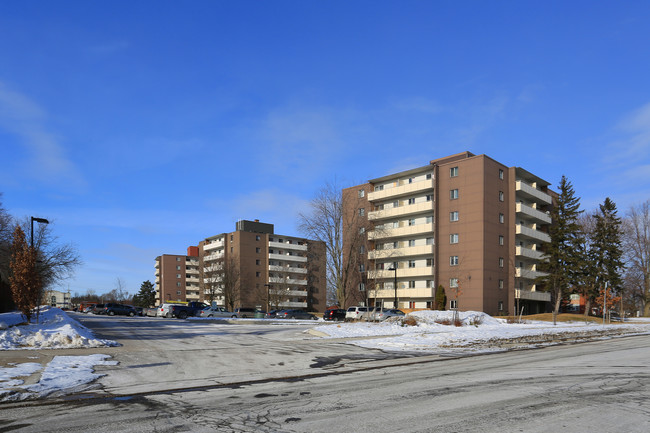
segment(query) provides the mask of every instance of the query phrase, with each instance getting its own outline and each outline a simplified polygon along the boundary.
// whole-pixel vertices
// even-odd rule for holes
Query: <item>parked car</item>
[[[396,309],[386,309],[379,311],[375,312],[374,316],[374,320],[377,321],[383,321],[391,317],[405,316],[405,313],[400,310]]]
[[[92,313],[96,304],[91,304],[81,307],[80,308],[80,312],[85,313]]]
[[[310,313],[306,312],[302,310],[290,309],[282,310],[276,314],[276,318],[285,319],[299,319],[314,320],[318,320],[318,317]]]
[[[172,305],[169,309],[166,317],[176,317],[180,319],[185,319],[188,317],[193,317],[198,315],[201,311],[210,306],[202,302],[189,302],[186,304],[176,304]]]
[[[352,306],[353,307],[349,307],[347,311],[345,317],[345,321],[347,322],[348,321],[359,320],[361,319],[363,314],[367,312],[368,312],[368,307]]]
[[[267,318],[276,318],[277,312],[281,310],[272,310],[267,313],[266,313],[264,317]]]
[[[103,314],[104,312],[104,304],[95,304],[92,309],[91,312],[94,314]]]
[[[216,306],[214,307],[208,307],[200,311],[197,317],[207,318],[208,317],[222,317],[226,318],[237,317],[233,312],[227,311],[224,307]]]
[[[254,318],[256,314],[256,309],[254,308],[249,308],[244,307],[240,308],[236,308],[233,317],[242,318]]]
[[[143,316],[153,317],[157,317],[158,315],[158,313],[161,308],[161,306],[155,306],[157,307],[148,308],[144,308],[143,311]]]
[[[346,310],[342,309],[339,309],[334,308],[326,310],[323,314],[323,319],[327,321],[344,321],[345,319],[346,314]]]
[[[136,314],[139,316],[143,316],[144,314],[144,308],[142,307],[135,307],[136,311]]]
[[[113,303],[107,303],[105,305],[103,314],[110,315],[110,316],[117,315],[136,316],[137,312],[133,306]]]

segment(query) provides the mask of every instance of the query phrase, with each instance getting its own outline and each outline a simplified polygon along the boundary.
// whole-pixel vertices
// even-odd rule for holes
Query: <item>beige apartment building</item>
[[[536,279],[544,274],[537,269],[543,258],[543,245],[549,241],[548,228],[551,223],[549,213],[552,197],[548,182],[522,168],[506,166],[486,156],[465,152],[431,161],[428,165],[370,180],[367,184],[345,189],[344,197],[355,197],[357,201],[345,200],[347,211],[367,217],[366,243],[358,252],[364,256],[360,268],[359,292],[353,302],[393,306],[396,300],[399,308],[433,308],[436,288],[439,284],[446,290],[447,308],[482,311],[492,315],[513,314],[522,307],[527,314],[545,311],[550,301],[550,295],[540,290]]]
[[[322,312],[326,309],[326,260],[324,243],[297,237],[274,234],[274,225],[255,221],[242,220],[237,222],[235,231],[204,238],[197,247],[189,247],[187,256],[162,255],[156,259],[156,288],[158,300],[214,302],[218,305],[225,305],[224,286],[233,287],[232,281],[236,280],[237,291],[229,293],[234,297],[235,307],[250,307],[264,310],[288,308]],[[187,269],[187,274],[177,273],[179,269]]]

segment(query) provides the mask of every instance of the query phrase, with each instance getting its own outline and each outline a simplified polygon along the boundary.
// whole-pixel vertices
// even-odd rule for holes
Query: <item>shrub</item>
[[[417,321],[414,317],[410,316],[405,316],[402,320],[402,326],[417,326]]]

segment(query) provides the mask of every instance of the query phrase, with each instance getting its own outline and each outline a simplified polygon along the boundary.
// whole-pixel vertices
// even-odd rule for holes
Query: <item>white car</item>
[[[352,306],[353,307],[349,307],[346,313],[345,318],[345,322],[349,321],[360,320],[363,316],[363,314],[367,313],[369,309],[368,307]]]
[[[227,311],[224,307],[216,306],[211,306],[213,307],[208,307],[202,310],[198,313],[198,317],[206,318],[209,317],[220,317],[229,318],[238,317],[235,313]]]

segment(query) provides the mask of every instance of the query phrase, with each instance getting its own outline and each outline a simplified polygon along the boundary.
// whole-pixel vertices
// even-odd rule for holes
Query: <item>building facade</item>
[[[44,293],[44,303],[51,306],[64,309],[71,308],[71,296],[70,291],[65,292],[54,290],[46,290]]]
[[[326,309],[326,260],[324,243],[296,237],[275,234],[273,225],[256,221],[238,220],[235,232],[223,233],[206,238],[196,247],[190,247],[196,255],[181,256],[163,255],[156,259],[156,288],[158,300],[189,301],[201,301],[229,307],[232,302],[234,308],[250,307],[264,310],[290,308],[321,312]],[[184,276],[180,270],[192,271]]]
[[[537,278],[544,275],[537,269],[543,258],[543,245],[550,240],[548,229],[551,223],[549,212],[552,201],[549,183],[519,167],[508,167],[486,156],[463,153],[430,161],[428,165],[374,179],[365,184],[343,190],[344,196],[356,196],[355,208],[344,211],[366,215],[371,228],[366,231],[365,266],[360,266],[362,282],[359,286],[370,304],[393,306],[396,301],[399,308],[433,308],[436,287],[443,286],[447,299],[446,308],[482,311],[492,315],[513,314],[523,308],[525,313],[530,314],[545,310],[550,298],[549,294],[538,289]]]

